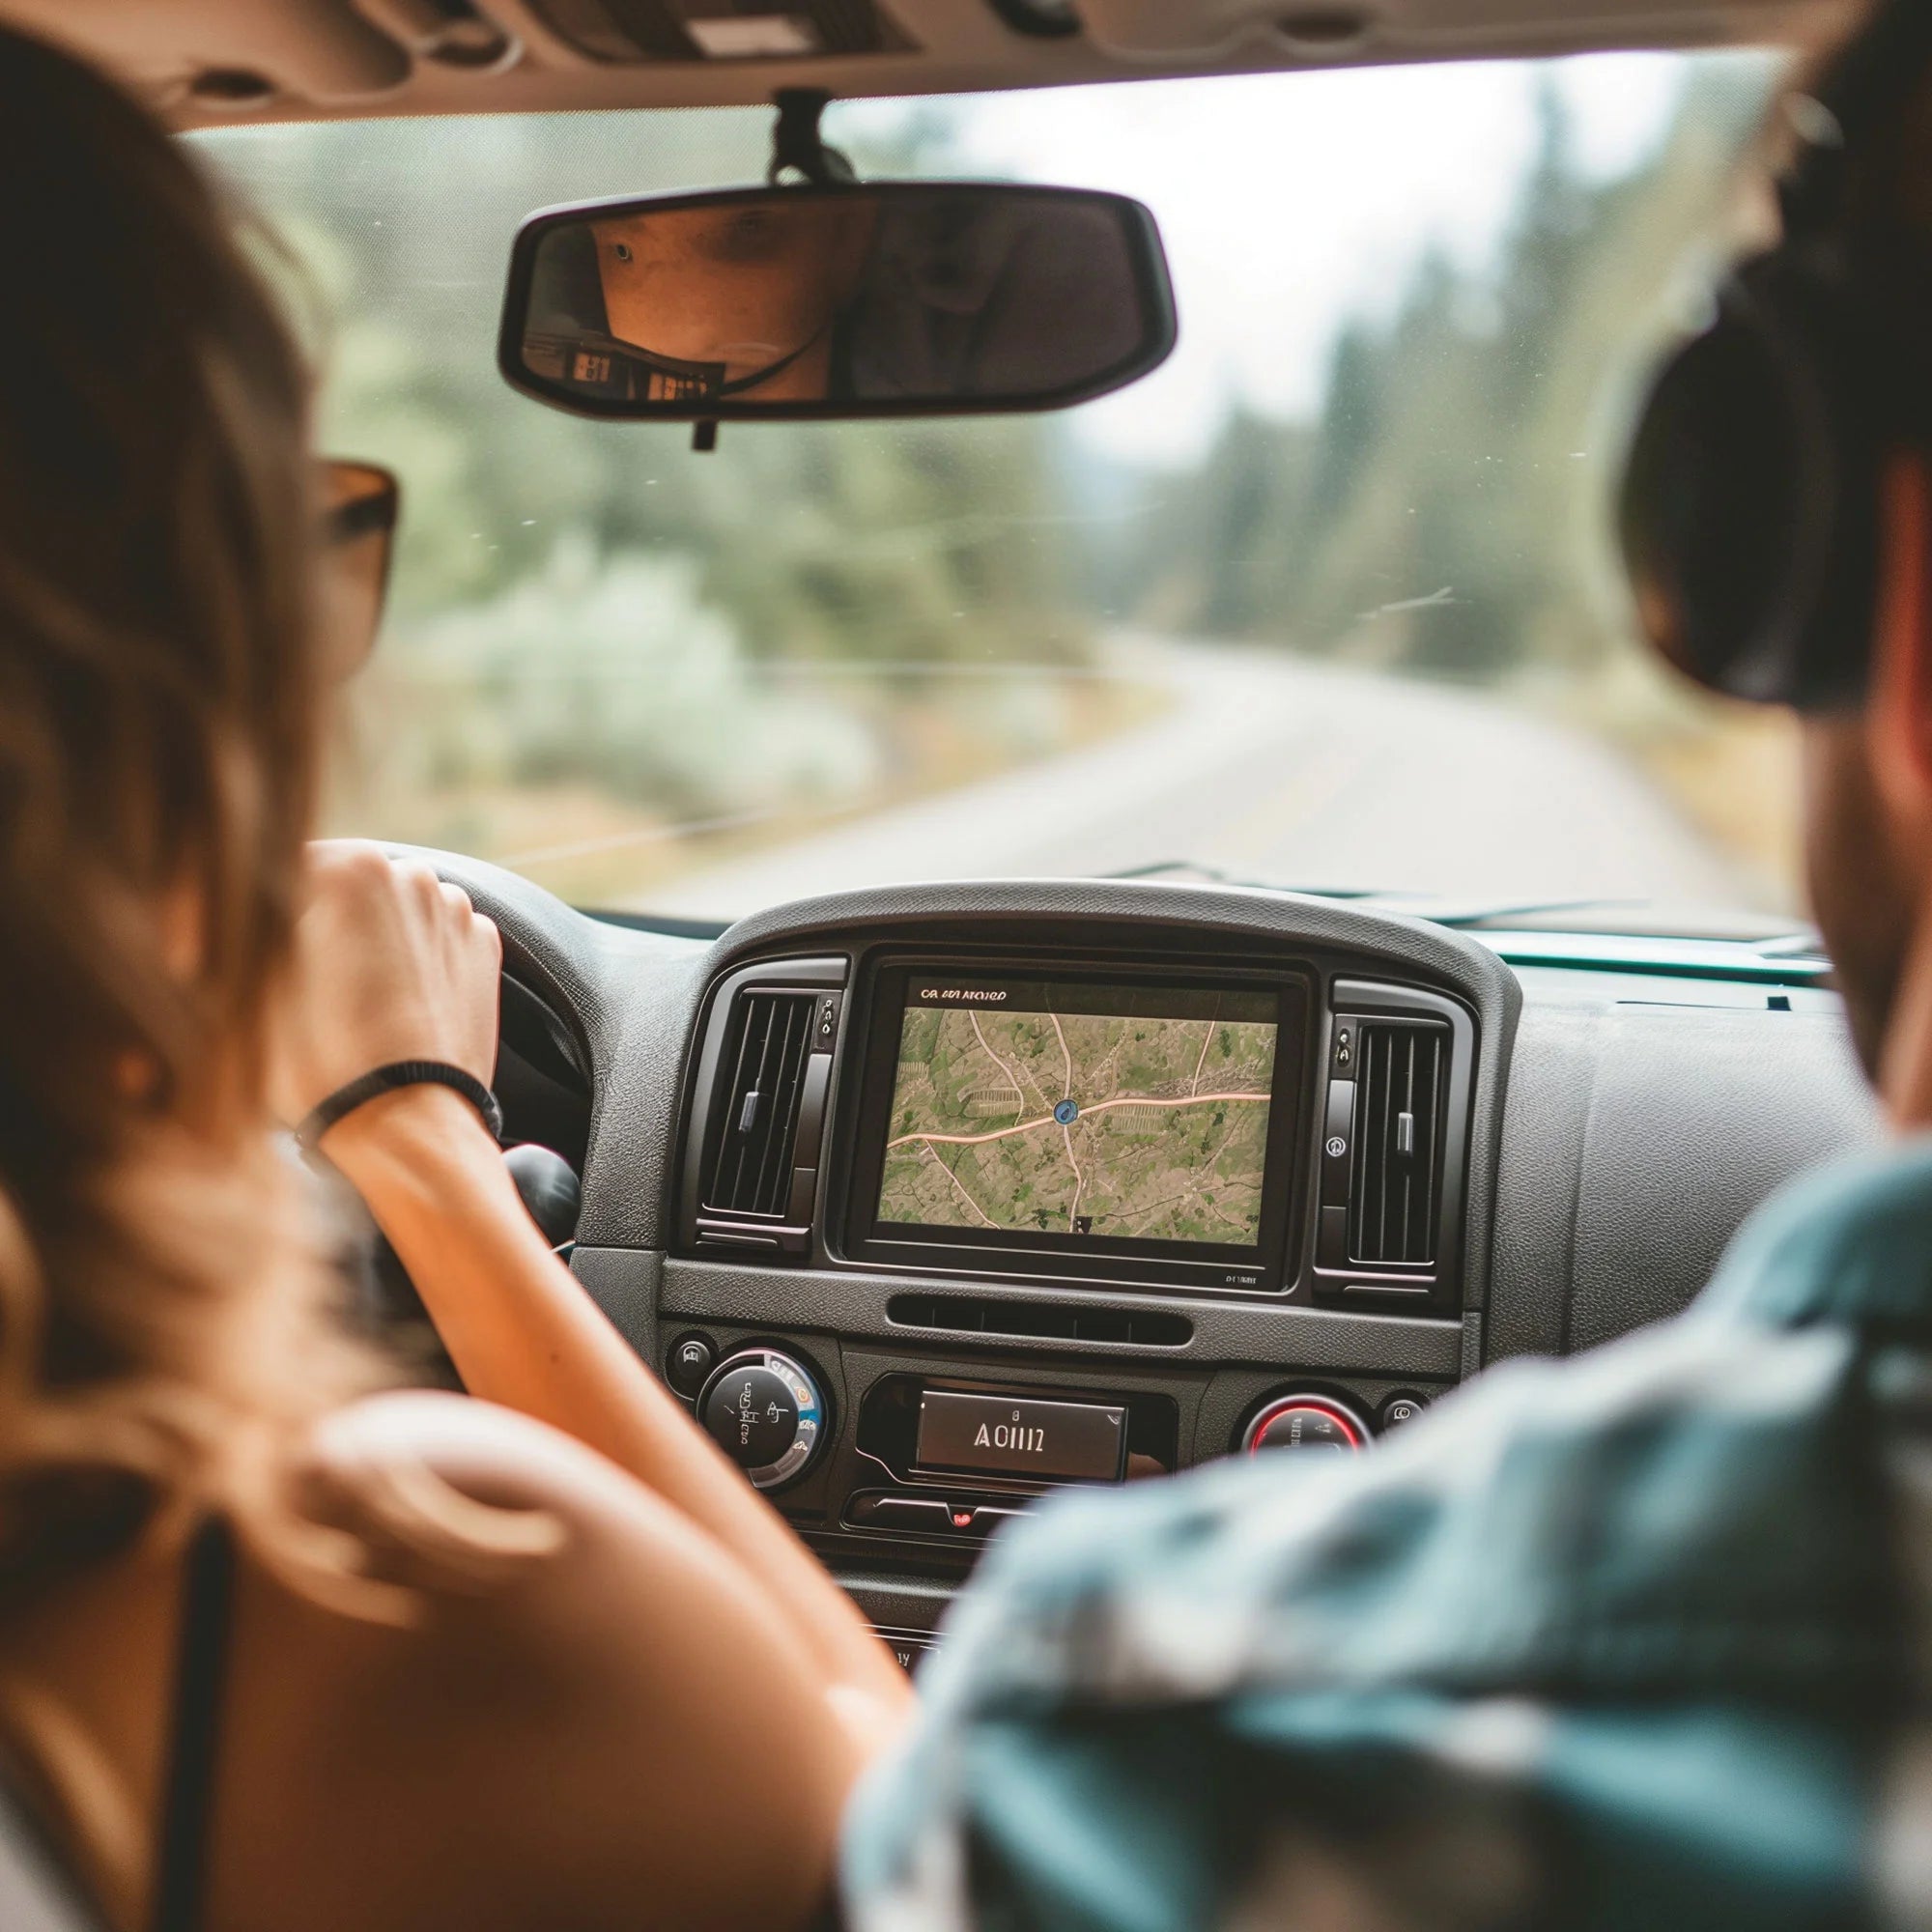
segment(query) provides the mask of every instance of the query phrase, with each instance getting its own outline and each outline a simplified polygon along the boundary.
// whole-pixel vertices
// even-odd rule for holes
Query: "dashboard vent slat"
[[[1449,1037],[1446,1027],[1371,1021],[1362,1026],[1353,1134],[1355,1153],[1349,1209],[1349,1252],[1352,1264],[1378,1267],[1429,1267],[1435,1262],[1442,1119],[1447,1090]]]
[[[747,991],[740,995],[733,1020],[735,1042],[725,1057],[731,1070],[719,1112],[723,1126],[704,1194],[705,1208],[717,1213],[775,1218],[781,1216],[789,1201],[794,1147],[808,1058],[814,999],[810,993]]]
[[[898,1294],[888,1302],[888,1320],[894,1323],[961,1333],[981,1333],[1021,1338],[1044,1338],[1147,1347],[1180,1348],[1193,1341],[1194,1325],[1187,1318],[1164,1310],[1124,1309],[1106,1306],[1073,1307],[1050,1303],[1028,1303],[988,1297],[940,1294]]]

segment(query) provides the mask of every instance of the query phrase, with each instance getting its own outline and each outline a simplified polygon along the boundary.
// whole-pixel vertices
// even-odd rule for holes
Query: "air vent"
[[[973,1296],[901,1294],[888,1301],[888,1319],[894,1323],[952,1331],[1172,1348],[1185,1347],[1193,1339],[1194,1325],[1186,1318],[1163,1311],[1026,1303]]]
[[[740,1216],[781,1217],[788,1204],[793,1173],[792,1156],[810,1051],[815,998],[810,993],[745,990],[739,996],[724,1062],[728,1074],[720,1094],[718,1140],[703,1197],[708,1211]]]
[[[1349,1209],[1350,1257],[1357,1266],[1427,1267],[1435,1262],[1441,1133],[1448,1084],[1449,1030],[1435,1025],[1371,1020],[1361,1027],[1353,1135],[1355,1153]]]

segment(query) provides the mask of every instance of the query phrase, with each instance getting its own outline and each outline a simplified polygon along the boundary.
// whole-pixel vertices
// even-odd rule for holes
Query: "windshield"
[[[688,428],[598,425],[514,395],[494,368],[507,244],[523,214],[559,200],[760,180],[769,150],[767,110],[670,111],[279,127],[194,137],[290,245],[325,325],[324,447],[396,468],[406,497],[390,616],[335,764],[328,827],[469,852],[509,867],[580,905],[718,921],[815,892],[914,879],[1208,868],[1248,881],[1516,903],[1542,899],[1776,913],[1791,901],[1794,789],[1787,726],[1692,696],[1638,653],[1615,576],[1608,513],[1631,384],[1666,327],[1696,243],[1715,244],[1738,210],[1737,175],[1779,71],[1769,56],[1729,53],[1273,75],[834,106],[827,128],[867,177],[989,175],[1124,190],[1153,208],[1171,255],[1181,344],[1167,367],[1116,396],[1057,415],[843,425],[725,425],[715,453],[694,454]]]

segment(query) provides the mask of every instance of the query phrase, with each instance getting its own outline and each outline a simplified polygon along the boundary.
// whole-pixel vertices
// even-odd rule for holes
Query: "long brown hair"
[[[243,252],[235,219],[185,148],[102,77],[45,44],[0,29],[0,1601],[185,1505],[218,1496],[237,1511],[273,1518],[278,1448],[371,1374],[324,1309],[329,1275],[306,1258],[298,1179],[272,1145],[262,1100],[265,1020],[291,940],[300,851],[314,812],[326,697],[312,607],[315,488],[307,443],[310,375],[272,297]]]

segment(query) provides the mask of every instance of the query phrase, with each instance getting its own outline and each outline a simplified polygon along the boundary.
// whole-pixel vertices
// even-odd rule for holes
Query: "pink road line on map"
[[[1164,1098],[1123,1096],[1081,1109],[1081,1119],[1120,1107],[1144,1107],[1168,1109],[1231,1101],[1268,1102],[1272,1094],[1265,1093],[1236,1092]],[[977,1145],[1056,1123],[1051,1114],[1013,1126],[976,1135],[963,1135],[922,1132],[910,1133],[888,1142],[887,1150],[914,1142],[933,1144]]]
[[[1061,1019],[1057,1011],[1049,1014],[1062,1046],[1065,1068],[1065,1083],[1062,1093],[1065,1096],[1071,1096],[1073,1085],[1073,1078],[1069,1049],[1061,1023]]]
[[[1062,1122],[1063,1132],[1065,1142],[1067,1157],[1075,1175],[1076,1184],[1069,1209],[1069,1233],[1076,1230],[1078,1203],[1084,1188],[1084,1176],[1073,1151],[1070,1132],[1070,1123]]]

